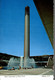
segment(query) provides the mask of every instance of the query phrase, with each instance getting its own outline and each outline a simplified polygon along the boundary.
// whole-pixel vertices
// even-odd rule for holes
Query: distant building
[[[43,55],[41,56],[31,56],[29,57],[30,59],[33,58],[35,62],[36,65],[39,66],[43,66],[47,65],[47,64],[49,57],[51,57],[53,61],[53,55]],[[9,63],[7,62],[11,59],[10,58],[14,57],[12,58],[20,58],[20,57],[12,55],[11,55],[4,53],[0,53],[0,66],[3,65],[1,66],[5,66]],[[24,58],[24,57],[23,56],[23,58]]]

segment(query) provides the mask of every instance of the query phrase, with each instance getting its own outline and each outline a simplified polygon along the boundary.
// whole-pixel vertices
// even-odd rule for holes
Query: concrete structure
[[[52,68],[53,66],[53,61],[52,57],[50,57],[48,58],[47,67]]]
[[[30,53],[30,13],[28,5],[26,8],[25,6],[25,31],[24,44],[24,67],[26,64],[26,59],[29,57]]]
[[[43,23],[43,24],[48,36],[52,46],[54,49],[53,38],[53,0],[33,0],[35,5],[37,9],[41,19]],[[48,67],[53,67],[53,57],[51,60],[50,56],[48,59],[47,66]]]
[[[45,29],[48,35],[50,41],[53,47],[53,0],[33,0],[38,11],[41,19],[43,23]]]

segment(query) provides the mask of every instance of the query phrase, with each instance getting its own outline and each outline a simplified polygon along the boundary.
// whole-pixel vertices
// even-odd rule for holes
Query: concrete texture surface
[[[23,69],[17,70],[19,69],[13,70],[0,70],[0,75],[54,75],[54,70],[45,68],[37,68],[33,69]]]

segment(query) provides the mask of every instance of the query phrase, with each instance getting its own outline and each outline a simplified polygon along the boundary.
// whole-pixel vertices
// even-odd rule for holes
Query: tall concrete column
[[[27,59],[30,55],[30,11],[28,6],[26,7],[25,8],[25,30],[24,43],[24,68],[27,64],[26,59],[27,61]]]

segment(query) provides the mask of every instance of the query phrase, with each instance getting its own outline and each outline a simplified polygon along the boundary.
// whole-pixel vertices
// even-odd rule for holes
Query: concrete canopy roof
[[[53,47],[53,0],[33,0],[38,11],[41,19],[45,28],[46,31],[48,35],[50,41]]]

